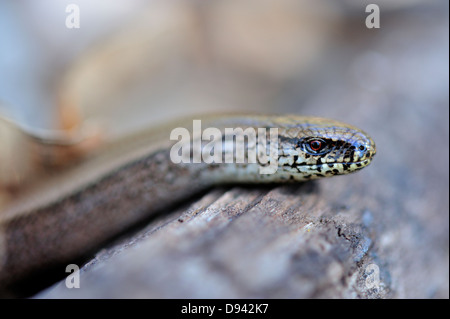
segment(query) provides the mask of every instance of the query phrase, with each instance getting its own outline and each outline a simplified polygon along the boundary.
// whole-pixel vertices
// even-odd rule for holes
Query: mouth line
[[[371,159],[367,159],[365,160],[353,162],[339,162],[325,163],[315,164],[311,164],[303,163],[295,165],[297,166],[306,166],[311,167],[316,166],[314,167],[320,166],[318,167],[327,166],[331,167],[334,165],[348,165],[357,164],[355,165],[362,164],[369,164],[371,161]]]

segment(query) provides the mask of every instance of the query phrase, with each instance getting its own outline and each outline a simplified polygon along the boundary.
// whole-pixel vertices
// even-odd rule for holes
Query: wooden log
[[[349,178],[337,178],[333,180],[284,186],[238,186],[214,189],[193,203],[185,210],[174,212],[152,223],[133,236],[100,253],[82,269],[80,276],[80,289],[67,289],[64,282],[42,297],[92,297],[121,298],[127,297],[174,298],[292,298],[382,298],[392,296],[389,272],[373,253],[376,231],[372,228],[374,217],[366,195],[356,199],[363,179],[356,175]]]

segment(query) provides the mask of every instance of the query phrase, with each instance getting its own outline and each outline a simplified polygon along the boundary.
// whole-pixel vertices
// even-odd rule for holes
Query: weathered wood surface
[[[81,273],[81,288],[68,290],[63,283],[47,296],[86,297],[222,298],[246,297],[267,298],[354,297],[385,297],[391,295],[389,274],[381,274],[381,281],[377,289],[366,289],[365,265],[380,262],[371,253],[373,242],[372,225],[374,218],[369,202],[360,194],[351,193],[342,183],[351,181],[341,179],[327,185],[316,183],[276,187],[232,187],[213,190],[191,205],[184,211],[175,212],[161,220],[151,224],[132,239],[104,251],[84,267]],[[346,203],[353,197],[362,196],[350,209]]]

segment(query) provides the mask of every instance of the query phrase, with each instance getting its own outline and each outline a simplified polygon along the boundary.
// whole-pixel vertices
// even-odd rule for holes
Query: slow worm
[[[56,183],[57,193],[47,198],[38,198],[33,201],[10,207],[0,215],[0,292],[5,293],[12,291],[17,283],[36,276],[49,269],[59,269],[63,273],[66,265],[89,253],[93,252],[114,236],[174,202],[182,200],[198,192],[218,184],[229,183],[242,183],[295,182],[356,172],[370,163],[376,151],[374,142],[367,134],[355,127],[332,120],[294,115],[288,116],[238,115],[219,115],[202,118],[202,128],[215,127],[226,136],[224,128],[277,128],[277,158],[268,158],[278,166],[274,174],[259,174],[260,163],[174,163],[170,157],[170,150],[177,141],[169,139],[171,130],[176,127],[192,128],[192,119],[168,125],[163,128],[155,128],[146,134],[123,143],[124,148],[109,151],[117,161],[104,163],[100,155],[73,170],[68,187]]]

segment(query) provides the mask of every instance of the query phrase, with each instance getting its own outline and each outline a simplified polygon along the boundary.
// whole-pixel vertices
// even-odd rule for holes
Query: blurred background
[[[228,111],[314,115],[337,119],[362,128],[372,136],[377,145],[377,156],[364,176],[368,181],[366,192],[370,196],[381,227],[393,236],[384,238],[389,258],[402,258],[408,267],[393,267],[392,276],[415,279],[402,281],[397,297],[448,297],[449,127],[449,41],[448,1],[414,1],[220,0],[214,1],[72,0],[0,1],[0,116],[0,166],[0,206],[15,198],[10,193],[11,185],[20,188],[37,170],[35,149],[27,144],[29,136],[22,131],[44,136],[66,132],[71,136],[89,125],[97,130],[83,135],[88,140],[100,131],[103,143],[112,143],[124,136],[169,119],[193,113]],[[378,4],[380,11],[380,28],[366,28],[366,6],[370,3]],[[69,28],[77,23],[75,10],[65,10],[73,3],[79,10],[79,27]],[[80,153],[84,154],[99,144],[93,143]],[[397,244],[403,240],[409,244]]]

